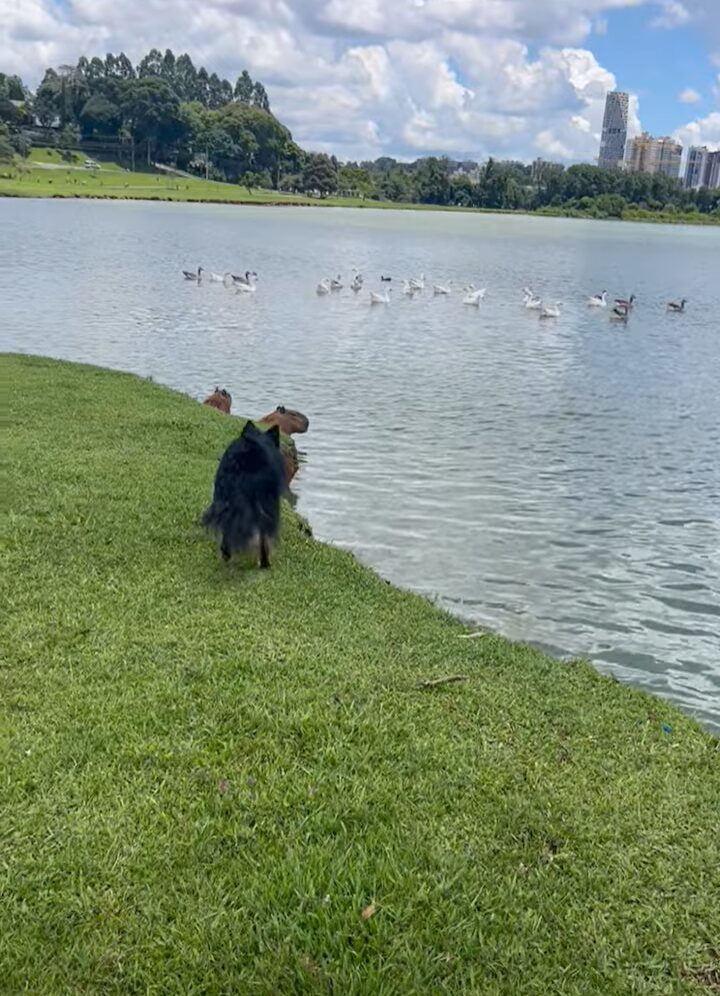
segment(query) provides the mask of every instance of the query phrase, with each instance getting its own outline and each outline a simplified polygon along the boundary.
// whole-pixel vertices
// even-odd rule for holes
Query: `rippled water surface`
[[[588,655],[602,668],[672,699],[720,731],[720,230],[437,213],[5,200],[0,201],[0,324],[3,348],[51,355],[132,370],[200,397],[218,382],[231,390],[236,412],[258,416],[281,401],[308,413],[312,429],[300,442],[308,457],[296,488],[317,536],[350,548],[389,579],[428,595],[465,617],[560,655]],[[391,306],[370,307],[367,293],[314,294],[318,278],[354,267],[378,290],[381,271],[395,276]],[[459,296],[403,298],[398,278],[423,272],[433,281],[488,285],[486,303],[478,310],[462,306]],[[185,284],[178,271],[201,264],[212,270],[256,268],[261,278],[256,295],[239,297],[218,284]],[[607,287],[612,297],[637,294],[638,305],[627,327],[611,327],[606,313],[586,308],[586,296]],[[521,306],[521,288],[527,284],[566,305],[561,319],[543,324]],[[686,315],[667,315],[663,302],[684,295],[689,301]]]

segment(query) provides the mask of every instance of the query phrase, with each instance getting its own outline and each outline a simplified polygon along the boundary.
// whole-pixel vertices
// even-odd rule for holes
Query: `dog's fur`
[[[270,425],[277,425],[282,433],[289,436],[293,434],[301,434],[307,432],[309,425],[309,419],[305,415],[298,411],[286,408],[285,406],[280,405],[272,412],[257,421]]]
[[[244,427],[240,436],[228,446],[220,461],[214,483],[213,502],[203,515],[202,521],[205,526],[218,534],[220,555],[226,562],[237,551],[256,551],[260,567],[269,568],[271,546],[278,534],[280,518],[280,499],[286,491],[286,472],[280,448],[279,428],[275,425],[265,432],[249,421]]]
[[[229,392],[216,386],[215,391],[203,401],[203,404],[210,406],[226,414],[230,414],[232,401],[232,398]]]

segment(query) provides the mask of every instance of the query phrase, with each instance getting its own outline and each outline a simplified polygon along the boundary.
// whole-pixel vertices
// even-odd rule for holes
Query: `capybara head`
[[[224,413],[229,414],[231,410],[232,399],[229,392],[216,386],[215,390],[203,402],[204,405],[210,406]]]
[[[283,434],[288,435],[305,433],[308,429],[309,425],[309,419],[305,415],[298,411],[290,409],[280,405],[274,411],[263,417],[260,421],[269,425],[277,425]]]

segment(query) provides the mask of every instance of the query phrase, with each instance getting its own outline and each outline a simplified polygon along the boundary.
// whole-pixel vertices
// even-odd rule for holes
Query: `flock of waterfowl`
[[[243,274],[236,275],[228,271],[223,274],[211,271],[206,271],[199,265],[196,271],[181,270],[185,280],[200,284],[205,278],[206,273],[210,283],[222,283],[227,287],[234,288],[237,293],[254,293],[257,288],[257,273],[253,271],[247,271]]]
[[[257,288],[257,272],[248,270],[243,274],[234,274],[229,271],[222,274],[205,270],[200,265],[196,271],[181,271],[185,280],[200,283],[206,278],[211,282],[220,283],[240,294],[254,293]],[[609,303],[607,289],[586,299],[588,308],[609,309],[609,318],[611,322],[626,323],[635,305],[636,299],[634,293],[628,298],[616,298]],[[524,287],[522,293],[522,302],[526,310],[537,312],[540,320],[558,319],[562,315],[563,300],[549,301],[536,294],[532,288]],[[429,289],[433,296],[450,296],[454,290],[452,282],[428,284],[424,273],[417,277],[403,279],[401,283],[401,293],[410,298]],[[487,287],[477,288],[471,283],[461,288],[463,305],[479,308],[487,293]],[[343,290],[346,285],[339,273],[335,278],[323,278],[316,286],[317,296],[331,295]],[[383,291],[369,290],[369,302],[373,305],[389,305],[393,288],[389,287]],[[353,275],[348,287],[355,295],[364,290],[364,276],[357,270],[353,270]],[[671,313],[683,313],[688,300],[684,298],[679,301],[667,301],[666,310]],[[380,277],[380,283],[389,284],[393,278],[384,274]]]

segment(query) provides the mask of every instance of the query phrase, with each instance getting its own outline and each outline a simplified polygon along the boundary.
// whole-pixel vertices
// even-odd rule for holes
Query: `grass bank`
[[[286,511],[281,549],[271,572],[222,567],[195,521],[208,499],[217,458],[239,423],[152,383],[126,375],[39,359],[4,355],[0,363],[11,415],[6,436],[9,475],[4,604],[9,608],[0,673],[3,733],[0,769],[0,991],[10,993],[459,994],[709,994],[720,977],[720,756],[718,742],[670,705],[601,676],[585,663],[562,664],[495,636],[466,640],[464,626],[421,599],[392,588],[346,553],[315,543]],[[455,673],[466,681],[423,688],[418,683]]]

